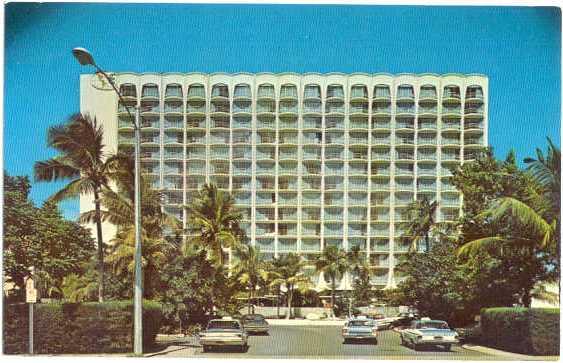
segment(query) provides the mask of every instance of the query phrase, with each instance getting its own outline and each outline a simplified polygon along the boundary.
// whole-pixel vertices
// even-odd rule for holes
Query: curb
[[[467,344],[462,344],[461,347],[467,350],[476,351],[478,352],[496,356],[509,358],[517,360],[541,360],[539,361],[548,360],[559,360],[559,356],[535,356],[516,353],[508,352],[492,348],[477,345]]]

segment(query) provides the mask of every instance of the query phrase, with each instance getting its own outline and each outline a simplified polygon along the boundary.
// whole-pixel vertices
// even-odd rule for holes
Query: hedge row
[[[481,323],[483,343],[500,349],[518,353],[540,355],[558,355],[560,334],[559,330],[560,312],[559,308],[489,308],[481,310]]]
[[[74,353],[93,353],[130,352],[133,348],[133,304],[129,301],[113,301],[101,303],[73,303],[35,304],[34,317],[34,352],[39,354]],[[4,354],[20,354],[28,352],[28,338],[29,311],[28,304],[5,304],[4,309]],[[161,305],[146,300],[143,304],[143,347],[149,347],[153,345],[161,323],[162,317]]]

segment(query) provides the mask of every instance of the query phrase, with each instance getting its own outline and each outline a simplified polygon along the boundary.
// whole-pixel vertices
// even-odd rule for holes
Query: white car
[[[400,334],[401,344],[406,346],[410,346],[416,350],[422,346],[442,346],[448,352],[451,348],[452,344],[459,344],[458,335],[454,330],[450,329],[448,325],[445,321],[437,320],[433,320],[426,318],[413,321],[409,328],[401,330]]]
[[[224,318],[222,319],[214,319],[209,322],[206,330],[199,334],[199,341],[203,348],[203,352],[207,352],[212,346],[235,346],[240,347],[241,351],[246,351],[248,347],[248,336],[243,326],[240,321],[229,318]]]
[[[342,329],[342,334],[343,340],[345,344],[351,341],[363,340],[367,340],[377,344],[377,326],[374,320],[368,318],[364,316],[360,316],[358,317],[352,318],[347,321],[346,322]]]

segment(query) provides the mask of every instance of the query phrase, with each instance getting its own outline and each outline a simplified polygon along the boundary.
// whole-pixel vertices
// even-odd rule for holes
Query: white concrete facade
[[[306,257],[319,252],[327,245],[336,245],[347,250],[357,244],[365,252],[377,270],[372,282],[378,287],[394,286],[400,278],[393,270],[398,257],[408,251],[408,245],[401,241],[402,212],[408,203],[424,195],[439,202],[438,220],[454,219],[460,211],[461,197],[449,182],[449,168],[471,159],[475,152],[488,144],[488,78],[482,75],[444,74],[306,74],[282,73],[278,74],[118,73],[113,75],[128,104],[154,107],[142,113],[142,165],[154,178],[154,186],[166,192],[166,210],[186,222],[182,206],[189,203],[196,190],[204,183],[213,182],[221,188],[235,193],[238,207],[245,211],[245,228],[252,244],[258,246],[266,258],[289,252],[301,253]],[[109,151],[133,147],[133,129],[114,92],[94,75],[81,75],[81,112],[93,115],[103,124],[105,141]],[[81,198],[81,211],[92,209],[91,198]],[[342,288],[350,287],[347,278],[340,283]],[[106,239],[115,231],[106,227]],[[323,280],[313,276],[316,283],[323,285]]]

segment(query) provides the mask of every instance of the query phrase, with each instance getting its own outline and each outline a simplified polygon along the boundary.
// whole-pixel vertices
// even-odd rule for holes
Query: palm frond
[[[497,245],[506,242],[506,239],[503,237],[496,236],[494,237],[486,237],[478,239],[468,242],[462,246],[457,250],[457,255],[461,257],[470,256],[474,255],[480,251],[485,251],[491,248],[497,247]]]
[[[56,157],[43,161],[39,161],[34,164],[34,179],[39,182],[46,181],[55,181],[67,179],[71,179],[80,177],[80,169],[75,166],[72,161],[65,157]]]

